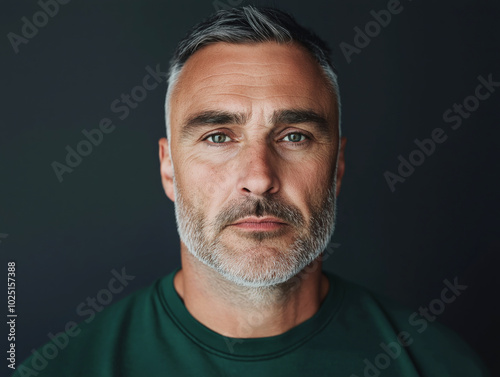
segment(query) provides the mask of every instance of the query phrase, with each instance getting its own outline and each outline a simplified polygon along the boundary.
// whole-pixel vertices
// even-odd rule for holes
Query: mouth
[[[282,228],[288,225],[288,224],[281,220],[277,218],[273,217],[247,217],[242,219],[241,219],[234,223],[229,225],[232,227],[235,227],[242,230],[255,231],[274,231]]]

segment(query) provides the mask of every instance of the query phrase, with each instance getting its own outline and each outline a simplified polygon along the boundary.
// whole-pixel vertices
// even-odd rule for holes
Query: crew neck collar
[[[230,359],[261,360],[273,358],[292,351],[308,341],[324,328],[330,322],[337,312],[342,300],[343,294],[339,280],[331,273],[323,271],[330,281],[329,290],[319,309],[312,317],[282,334],[268,337],[252,338],[236,338],[226,337],[210,329],[201,323],[190,314],[174,287],[174,276],[180,269],[180,267],[161,280],[159,287],[160,298],[167,313],[179,329],[190,339],[208,352]]]

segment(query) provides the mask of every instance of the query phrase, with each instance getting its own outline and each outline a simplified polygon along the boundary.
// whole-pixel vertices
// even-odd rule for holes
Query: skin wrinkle
[[[241,85],[234,84],[230,85],[226,85],[226,88],[243,88],[245,89],[251,87],[264,89],[270,87],[272,87],[276,84],[268,85]],[[270,96],[260,96],[260,97],[253,95],[254,96],[249,96],[244,94],[238,93],[233,93],[229,92],[227,93],[219,93],[219,95],[238,95],[245,96],[251,99],[258,99],[263,100],[267,98],[271,98],[273,97],[278,98],[281,96],[277,96],[279,95],[268,97]],[[208,85],[201,89],[201,91],[205,91],[209,92],[210,91],[206,89],[215,88],[219,87],[215,85]],[[293,97],[300,98],[304,98],[305,96],[295,96]],[[314,99],[311,97],[309,97],[310,100]],[[287,87],[284,84],[283,87]],[[291,87],[293,86],[289,85],[287,85]]]
[[[201,80],[207,80],[211,79],[215,77],[219,77],[228,76],[232,74],[257,78],[268,77],[282,77],[287,74],[282,72],[273,74],[271,73],[261,73],[259,69],[255,69],[252,73],[247,73],[241,72],[242,67],[238,67],[235,71],[230,72],[226,69],[220,72],[209,74]],[[255,64],[246,64],[245,67],[251,68],[255,68]],[[274,65],[269,64],[264,67],[270,68]],[[218,66],[219,71],[223,66]],[[287,75],[291,78],[295,75]],[[286,68],[288,65],[282,65]]]
[[[318,268],[297,286],[290,277],[314,261],[324,248],[333,229],[335,199],[343,173],[343,156],[340,171],[335,169],[339,148],[336,104],[319,66],[308,53],[292,44],[285,46],[272,43],[263,43],[243,46],[222,44],[204,47],[187,60],[173,93],[171,104],[171,159],[168,155],[169,145],[165,139],[161,140],[162,180],[167,194],[175,203],[181,241],[182,270],[174,277],[174,285],[190,313],[204,325],[223,335],[237,337],[252,337],[277,335],[311,317],[317,310],[328,289],[328,281]],[[214,125],[180,143],[182,121],[206,109],[249,114],[245,125]],[[274,124],[269,121],[276,109],[309,109],[326,118],[332,130],[322,138],[312,124]],[[240,231],[227,224],[245,215],[266,214],[258,209],[268,205],[269,213],[291,224],[266,233]],[[207,134],[224,129],[230,140],[221,147],[212,147],[202,140]],[[291,142],[281,140],[287,132],[311,132],[311,140],[294,148]],[[258,327],[243,331],[240,325],[252,313],[261,315],[263,321]],[[223,66],[239,63],[242,72],[232,74],[218,74]],[[272,58],[283,64],[264,64],[260,61]],[[269,78],[267,85],[257,85],[264,77]],[[294,221],[283,213],[292,210]]]
[[[276,84],[267,84],[259,85],[255,84],[251,85],[250,84],[246,85],[234,84],[230,84],[232,85],[227,85],[227,87],[234,88],[245,88],[245,89],[250,87],[257,88],[263,88],[272,87]],[[207,89],[215,86],[206,86],[205,89]]]
[[[237,75],[245,77],[251,77],[255,79],[259,78],[277,76],[275,75],[262,75],[258,76],[249,74],[243,74],[235,73],[231,74],[227,73],[222,74],[212,75],[210,78],[202,79],[198,82],[201,84],[205,81],[209,80],[213,80],[215,78],[224,76]],[[228,84],[226,82],[226,86],[233,87],[270,87],[274,85],[273,83],[269,84],[265,83],[260,85],[256,84],[249,84],[251,83],[243,84],[234,83]],[[287,81],[289,81],[285,84],[281,82],[281,85],[292,87],[297,83],[300,83],[300,80],[296,80],[294,77],[290,77]],[[219,83],[211,85],[210,84],[202,86],[207,89],[215,86],[219,86],[221,84]],[[280,75],[285,77],[280,80],[276,81],[281,81],[285,79],[286,75]],[[262,79],[258,81],[263,81]]]
[[[262,78],[260,77],[265,77],[276,76],[272,74],[267,74],[259,75],[249,74],[243,73],[236,71],[232,72],[227,72],[215,74],[208,76],[207,77],[200,80],[199,82],[204,82],[202,81],[210,79],[214,77],[228,76],[238,74],[244,76]]]
[[[304,98],[308,99],[313,100],[313,98],[304,96],[296,96],[292,95],[288,96],[283,96],[279,95],[271,96],[260,97],[244,95],[245,94],[227,93],[220,93],[219,96],[229,96],[231,97],[236,96],[245,98],[249,99],[262,100],[277,98],[286,98],[288,99],[293,98],[297,98],[299,99]]]
[[[254,62],[250,63],[246,62],[230,62],[226,63],[222,63],[218,64],[218,67],[222,67],[236,65],[243,65],[252,67],[257,66],[267,66],[278,65],[289,66],[289,64],[287,63],[270,62],[266,63],[262,63]],[[236,71],[236,73],[241,73],[241,71]],[[227,46],[227,43],[220,43],[222,46],[222,44],[226,44]],[[198,52],[203,50],[201,48]],[[206,76],[209,77],[211,76]]]

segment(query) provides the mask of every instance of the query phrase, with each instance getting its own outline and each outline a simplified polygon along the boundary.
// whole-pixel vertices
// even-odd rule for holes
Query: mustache
[[[234,201],[227,204],[225,208],[216,216],[212,224],[216,232],[221,232],[224,228],[242,218],[252,216],[258,217],[269,216],[275,217],[287,223],[296,227],[301,227],[305,226],[305,222],[304,217],[298,208],[292,204],[286,203],[281,199],[265,197],[263,198],[253,198],[249,197],[242,202],[238,201]]]

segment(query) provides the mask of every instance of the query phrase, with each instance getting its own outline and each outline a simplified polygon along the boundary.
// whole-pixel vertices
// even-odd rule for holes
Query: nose
[[[280,188],[280,184],[278,174],[278,159],[270,146],[263,141],[246,146],[240,153],[238,172],[238,177],[237,188],[239,193],[245,195],[250,195],[263,196],[277,193]]]

